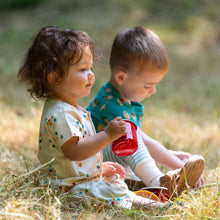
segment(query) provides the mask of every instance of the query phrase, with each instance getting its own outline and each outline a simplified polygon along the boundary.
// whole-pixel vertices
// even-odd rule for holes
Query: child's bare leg
[[[153,159],[150,159],[143,161],[141,164],[137,165],[134,171],[137,177],[139,177],[143,183],[147,186],[160,186],[160,177],[164,175],[159,169]]]
[[[160,170],[156,164],[154,160],[151,156],[140,135],[137,132],[138,143],[138,147],[146,149],[141,153],[145,154],[146,159],[142,161],[137,165],[136,166],[134,170],[135,175],[140,178],[143,183],[147,186],[160,186],[160,177],[164,175]]]

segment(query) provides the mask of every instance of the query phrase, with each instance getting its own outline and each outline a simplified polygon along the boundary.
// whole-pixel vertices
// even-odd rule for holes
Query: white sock
[[[135,175],[137,175],[146,186],[160,186],[160,177],[164,175],[159,169],[156,164],[154,160],[153,159],[150,159],[146,160],[140,164],[136,166],[135,171],[134,169]]]
[[[164,175],[164,174],[157,176],[151,181],[149,186],[152,187],[157,186],[155,187],[160,186],[160,177]]]

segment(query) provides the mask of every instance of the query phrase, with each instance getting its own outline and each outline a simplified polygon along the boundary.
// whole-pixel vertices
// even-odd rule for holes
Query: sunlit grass
[[[76,203],[69,204],[62,200],[62,198],[55,196],[49,187],[44,187],[39,184],[40,166],[36,156],[39,121],[40,120],[41,108],[31,107],[31,112],[24,114],[18,113],[16,109],[11,108],[2,105],[0,112],[1,115],[8,115],[0,123],[0,144],[1,155],[0,172],[1,181],[0,194],[0,216],[9,219],[71,219],[75,218],[80,219],[117,219],[123,216],[127,219],[138,218],[136,219],[157,218],[180,219],[184,218],[189,219],[199,218],[204,216],[209,217],[220,217],[218,211],[220,206],[218,201],[219,193],[218,185],[219,185],[220,169],[216,168],[219,164],[219,125],[215,120],[202,122],[198,118],[194,119],[187,115],[163,111],[151,113],[145,122],[143,128],[153,137],[165,144],[171,149],[184,150],[188,150],[194,153],[202,153],[206,159],[206,168],[203,175],[208,183],[214,183],[218,184],[214,187],[206,188],[196,191],[192,191],[187,194],[183,194],[178,200],[183,202],[184,206],[179,206],[175,201],[173,206],[167,210],[147,210],[142,207],[138,209],[127,210],[108,207],[99,202],[90,202],[83,201]],[[210,152],[216,152],[211,155]]]
[[[96,0],[94,4],[81,1],[74,5],[71,1],[44,0],[38,7],[21,10],[9,11],[0,13],[0,70],[1,74],[0,89],[0,219],[120,219],[220,219],[219,189],[220,167],[220,113],[219,109],[220,103],[219,71],[220,67],[219,59],[220,55],[219,38],[220,34],[217,22],[220,18],[218,9],[219,1],[214,1],[210,4],[201,4],[194,7],[195,2],[187,1],[181,2],[186,18],[177,10],[173,10],[173,14],[165,15],[168,8],[158,15],[157,10],[165,7],[162,1],[160,6],[154,1],[143,1],[139,4],[132,1],[102,1]],[[166,45],[170,60],[170,68],[168,74],[157,87],[157,94],[143,102],[145,109],[143,128],[147,133],[170,149],[181,150],[203,155],[206,161],[204,176],[207,183],[216,183],[212,187],[190,192],[177,199],[185,205],[181,206],[176,202],[168,210],[147,210],[142,207],[135,209],[127,210],[107,206],[99,201],[80,201],[76,203],[67,203],[64,199],[53,193],[50,186],[44,187],[39,184],[40,170],[41,165],[37,159],[38,135],[42,104],[31,100],[23,85],[17,83],[17,71],[33,34],[45,25],[55,25],[87,31],[95,40],[98,54],[103,56],[95,67],[96,82],[89,97],[80,100],[81,105],[86,107],[104,82],[109,79],[108,58],[112,41],[117,31],[135,25],[143,25],[154,30]],[[198,12],[203,12],[202,16]]]

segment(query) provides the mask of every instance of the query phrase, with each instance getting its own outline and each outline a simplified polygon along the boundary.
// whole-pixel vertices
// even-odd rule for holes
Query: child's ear
[[[118,85],[122,85],[127,77],[128,75],[126,72],[122,71],[117,71],[117,73],[116,71],[114,75],[115,81],[116,81]]]
[[[47,77],[47,79],[50,85],[53,85],[51,86],[57,87],[58,86],[57,79],[57,74],[54,72],[50,72]]]

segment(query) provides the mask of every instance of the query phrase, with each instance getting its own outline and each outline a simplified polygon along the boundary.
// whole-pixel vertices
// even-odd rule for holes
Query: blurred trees
[[[35,6],[43,0],[1,0],[0,3],[0,10],[7,10],[11,9],[24,8],[32,6]]]

